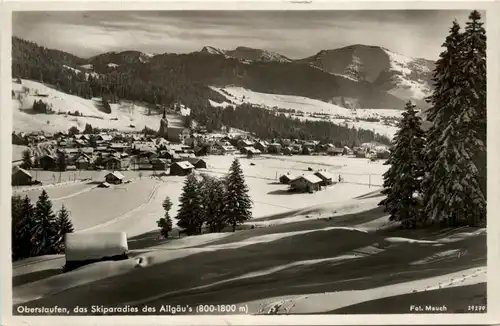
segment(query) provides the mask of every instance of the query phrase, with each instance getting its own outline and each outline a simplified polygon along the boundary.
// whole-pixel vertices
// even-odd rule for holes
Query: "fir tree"
[[[91,124],[87,123],[86,123],[83,133],[84,134],[93,134],[93,129]]]
[[[60,211],[59,209],[55,223],[56,223],[56,229],[58,234],[55,246],[59,251],[64,249],[64,238],[65,234],[74,232],[74,228],[72,223],[69,217],[69,213],[63,204]]]
[[[23,151],[22,156],[22,164],[19,166],[24,169],[29,169],[33,168],[33,161],[31,153],[32,152],[28,149],[27,149]]]
[[[80,133],[79,129],[75,126],[73,126],[69,128],[68,133],[69,136],[73,136],[78,134]]]
[[[64,171],[66,170],[67,166],[66,156],[64,152],[59,152],[61,153],[58,153],[57,161],[56,163],[59,170],[60,171]]]
[[[39,197],[35,207],[34,214],[33,237],[33,244],[32,253],[34,256],[57,253],[58,234],[56,217],[52,209],[52,204],[46,191],[44,189]]]
[[[234,233],[236,226],[250,219],[252,215],[251,210],[252,206],[252,202],[248,194],[248,188],[245,182],[242,170],[238,159],[235,158],[229,170],[229,173],[226,180],[226,190],[224,204],[225,215],[228,222],[232,227]]]
[[[462,119],[466,119],[470,123],[468,127],[475,131],[475,135],[468,135],[477,140],[476,150],[473,154],[475,164],[479,171],[479,181],[481,190],[486,198],[486,179],[487,175],[486,166],[486,105],[486,32],[481,21],[481,14],[477,11],[473,11],[469,16],[469,20],[466,25],[461,44],[462,55],[460,63],[460,69],[463,76],[463,84],[460,89],[461,93],[460,98],[462,99],[463,115]]]
[[[203,179],[201,188],[202,200],[203,204],[202,205],[205,216],[205,221],[208,225],[210,229],[210,232],[220,232],[225,225],[224,204],[224,197],[225,189],[223,180],[207,175],[202,175]]]
[[[429,99],[432,106],[429,111],[428,118],[432,125],[428,132],[428,149],[426,153],[426,179],[424,184],[426,215],[432,219],[446,222],[450,226],[465,225],[476,225],[486,218],[486,200],[485,195],[481,190],[481,174],[474,161],[484,149],[484,144],[481,140],[481,129],[478,128],[483,116],[481,100],[482,82],[486,76],[472,77],[483,69],[470,65],[477,60],[465,54],[471,50],[464,46],[467,33],[461,35],[458,23],[454,22],[452,29],[444,44],[446,48],[437,64],[434,74],[435,88],[433,95]],[[474,87],[474,78],[479,78],[479,85]],[[477,14],[472,13],[471,17],[477,18]],[[479,52],[476,48],[473,53]]]
[[[178,222],[178,226],[186,229],[186,234],[195,234],[201,232],[201,227],[203,223],[203,217],[201,208],[202,200],[199,190],[199,185],[195,174],[191,172],[185,179],[182,193],[179,200],[180,202],[177,216]]]
[[[170,197],[166,197],[162,204],[163,207],[165,212],[163,218],[161,218],[157,221],[157,225],[160,229],[160,232],[163,237],[166,238],[168,237],[168,233],[172,230],[172,220],[169,214],[169,212],[172,207],[172,203],[170,199]]]
[[[421,196],[421,184],[424,173],[424,160],[423,156],[424,142],[424,133],[421,127],[421,118],[417,116],[417,112],[414,105],[409,101],[405,108],[399,129],[394,138],[389,158],[384,165],[390,165],[389,169],[384,175],[384,189],[381,193],[388,196],[379,203],[385,207],[385,211],[390,213],[390,220],[401,221],[402,226],[408,228],[415,228],[420,219],[421,201],[419,197]]]

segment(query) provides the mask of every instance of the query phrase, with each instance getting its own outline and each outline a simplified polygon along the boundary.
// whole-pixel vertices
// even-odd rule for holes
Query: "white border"
[[[500,15],[500,3],[491,1],[485,2],[472,2],[452,0],[437,2],[429,0],[417,2],[407,1],[341,1],[319,2],[315,0],[308,4],[285,1],[241,1],[229,0],[188,2],[184,1],[169,2],[158,0],[152,2],[129,0],[107,1],[89,0],[85,2],[69,1],[52,1],[4,0],[0,7],[1,56],[0,75],[0,140],[0,168],[0,195],[1,218],[0,237],[3,241],[0,247],[1,259],[2,325],[89,325],[187,325],[241,325],[299,325],[303,324],[326,325],[359,325],[363,324],[380,325],[409,324],[413,325],[432,324],[454,325],[463,324],[491,324],[500,322],[500,314],[495,310],[495,306],[499,306],[499,279],[493,275],[499,276],[500,245],[498,241],[500,233],[500,220],[496,217],[500,211],[499,179],[500,167],[497,160],[500,156],[500,146],[497,142],[500,138],[499,88],[500,74],[499,69]],[[11,189],[10,185],[11,159],[12,151],[10,137],[12,121],[10,92],[11,86],[11,11],[128,10],[349,10],[426,9],[447,9],[486,10],[487,14],[486,24],[488,43],[487,63],[488,73],[488,199],[488,272],[488,314],[441,314],[357,315],[224,316],[124,316],[46,317],[12,316],[12,265],[10,257],[10,203]]]

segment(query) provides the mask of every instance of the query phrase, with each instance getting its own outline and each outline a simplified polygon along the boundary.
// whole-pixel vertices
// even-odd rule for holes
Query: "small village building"
[[[13,170],[12,173],[12,186],[14,186],[31,185],[33,180],[32,175],[26,170],[16,166]]]
[[[291,184],[289,183],[297,177],[294,176],[289,174],[286,174],[282,175],[279,179],[280,183],[283,184]]]
[[[113,138],[111,135],[105,134],[100,134],[96,136],[96,140],[100,142],[111,142]]]
[[[161,158],[156,158],[158,159],[151,160],[152,169],[155,170],[166,170],[168,167],[168,163],[167,159]]]
[[[266,142],[261,141],[256,143],[255,143],[254,147],[259,150],[263,153],[266,153],[268,148],[267,144],[264,143]]]
[[[343,156],[344,155],[353,155],[353,151],[347,146],[344,146]]]
[[[333,175],[330,174],[330,173],[323,171],[318,171],[313,174],[318,177],[322,180],[321,185],[321,186],[325,186],[332,185],[333,183]]]
[[[255,143],[255,142],[248,140],[241,139],[243,140],[239,140],[237,144],[237,147],[241,149],[242,148],[254,147]]]
[[[290,182],[290,187],[293,191],[304,192],[308,192],[312,193],[312,192],[320,190],[322,181],[320,178],[314,175],[306,175],[304,176],[300,176]]]
[[[47,155],[43,155],[45,156],[40,157],[39,161],[40,167],[44,170],[54,170],[56,167],[56,158],[52,156]]]
[[[268,152],[271,153],[276,153],[274,154],[281,153],[282,145],[278,143],[270,143],[268,147]]]
[[[129,149],[130,149],[130,146],[128,144],[122,143],[111,143],[109,147],[111,149],[117,152],[124,152]]]
[[[328,148],[327,153],[330,155],[334,156],[338,156],[343,155],[344,151],[344,149],[342,148],[337,148],[333,147],[335,148]]]
[[[284,147],[283,150],[283,154],[286,155],[292,155],[293,153],[294,152],[292,147],[290,146],[286,146],[288,147]]]
[[[13,132],[12,135],[12,144],[17,145],[28,145],[28,140],[25,135],[19,134],[17,134]]]
[[[123,260],[128,258],[128,246],[127,237],[125,232],[105,232],[101,233],[67,233],[64,240],[65,244],[65,253],[66,263],[63,270],[66,272],[82,266],[100,261],[119,260]]]
[[[105,177],[105,181],[110,184],[120,184],[124,182],[125,176],[119,172],[115,171],[114,172],[108,173]]]
[[[251,158],[257,155],[259,155],[262,153],[259,150],[252,147],[250,147],[247,152],[247,157],[250,158]]]
[[[81,155],[76,159],[75,163],[76,169],[81,170],[85,170],[89,169],[91,160],[85,155]]]
[[[179,162],[174,162],[170,167],[170,173],[171,175],[184,176],[189,174],[194,171],[194,166],[190,163],[186,161],[181,161]]]
[[[107,157],[104,161],[103,165],[105,169],[110,170],[120,170],[122,167],[122,161],[118,158],[114,156]]]
[[[188,158],[187,161],[191,163],[194,167],[196,169],[205,169],[207,168],[207,164],[205,160],[197,158]]]

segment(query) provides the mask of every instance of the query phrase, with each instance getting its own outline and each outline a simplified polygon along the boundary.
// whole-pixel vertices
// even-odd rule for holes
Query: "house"
[[[152,169],[155,170],[166,170],[168,167],[168,163],[167,159],[159,158],[151,160]]]
[[[188,158],[187,161],[191,163],[194,167],[196,169],[205,169],[207,168],[207,164],[205,160],[197,158]]]
[[[360,148],[354,151],[354,155],[358,158],[366,158],[366,151],[363,149]]]
[[[14,186],[31,185],[33,182],[31,174],[26,170],[16,166],[13,170],[12,175],[12,186]]]
[[[65,253],[66,263],[63,270],[66,272],[85,265],[104,260],[119,260],[128,259],[128,246],[127,237],[125,232],[109,232],[105,233],[67,233],[64,238],[65,246]]]
[[[182,161],[180,162],[174,162],[170,167],[170,174],[173,175],[184,176],[189,174],[193,171],[194,167],[192,164],[186,161]]]
[[[304,192],[308,192],[312,193],[312,192],[320,190],[322,181],[323,180],[314,175],[307,175],[305,176],[300,176],[290,182],[290,188],[294,191]]]
[[[179,143],[183,143],[184,139],[189,137],[190,133],[189,129],[182,127],[170,127],[170,125],[167,129],[167,140],[171,142]]]
[[[76,159],[75,163],[76,169],[81,170],[86,170],[89,168],[90,164],[91,161],[89,157],[85,155],[81,155]]]
[[[125,152],[128,148],[129,150],[130,146],[124,143],[111,143],[109,147],[111,149],[117,152]]]
[[[99,142],[108,142],[112,141],[112,136],[105,134],[100,134],[96,136],[96,140]]]
[[[277,143],[270,143],[268,147],[268,151],[269,153],[273,153],[277,154],[281,152],[281,148],[282,148],[281,144]]]
[[[294,152],[293,148],[290,146],[286,146],[288,147],[284,147],[283,150],[283,154],[286,155],[292,155]]]
[[[234,146],[230,145],[222,145],[218,144],[217,148],[220,152],[220,153],[224,155],[227,154],[234,154],[237,150]]]
[[[54,156],[44,155],[39,160],[40,167],[44,170],[52,170],[56,168],[56,158],[52,157]]]
[[[267,152],[268,147],[266,143],[262,141],[255,143],[254,147],[259,150],[263,153]]]
[[[353,155],[353,151],[347,146],[344,146],[343,156],[344,155]]]
[[[255,155],[259,155],[261,154],[260,150],[256,149],[252,147],[250,147],[247,152],[247,157],[250,158],[254,157]]]
[[[114,156],[111,156],[104,160],[103,165],[105,169],[110,170],[119,170],[122,168],[121,163],[122,163],[120,159]]]
[[[28,145],[28,140],[25,135],[19,134],[17,134],[13,132],[12,135],[12,144],[17,145]]]
[[[254,142],[249,140],[244,140],[242,139],[238,141],[237,146],[239,148],[245,148],[252,147],[256,144]]]
[[[337,148],[333,147],[335,148],[329,148],[327,149],[327,153],[328,155],[337,156],[343,155],[344,151],[344,149],[342,148]]]
[[[376,152],[376,157],[379,159],[388,159],[390,155],[390,151],[386,149],[378,149]]]
[[[313,174],[318,177],[322,180],[321,185],[321,186],[327,186],[333,184],[333,177],[330,173],[323,171],[318,171]]]
[[[285,184],[291,184],[289,183],[297,177],[294,176],[289,174],[286,174],[282,175],[279,179],[280,183]]]
[[[110,184],[120,184],[124,182],[125,176],[119,172],[115,171],[116,172],[108,173],[105,177],[105,181]]]

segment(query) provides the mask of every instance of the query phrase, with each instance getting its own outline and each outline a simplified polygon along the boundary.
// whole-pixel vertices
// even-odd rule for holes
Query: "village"
[[[372,161],[387,158],[389,153],[387,147],[367,144],[361,147],[351,149],[346,146],[340,149],[330,143],[322,144],[318,141],[307,141],[295,139],[275,139],[261,140],[248,135],[218,134],[208,134],[202,127],[195,131],[188,128],[170,127],[162,125],[156,135],[140,133],[126,133],[114,131],[95,134],[81,133],[72,129],[73,134],[60,132],[54,134],[40,133],[12,133],[13,145],[20,146],[29,152],[33,164],[28,167],[22,159],[18,161],[12,173],[12,186],[41,185],[33,172],[38,171],[68,172],[77,171],[109,171],[102,183],[102,187],[125,182],[125,178],[120,171],[137,171],[142,175],[150,170],[152,176],[159,175],[185,176],[196,169],[207,169],[207,162],[202,158],[211,155],[236,155],[251,158],[264,154],[280,156],[308,155],[317,156],[343,156],[357,158],[368,158]],[[287,172],[279,176],[279,182],[290,185],[290,190],[305,192],[316,191],[333,183],[333,177],[325,171],[313,171],[309,169],[309,174],[293,176]],[[59,175],[54,174],[54,184]]]

